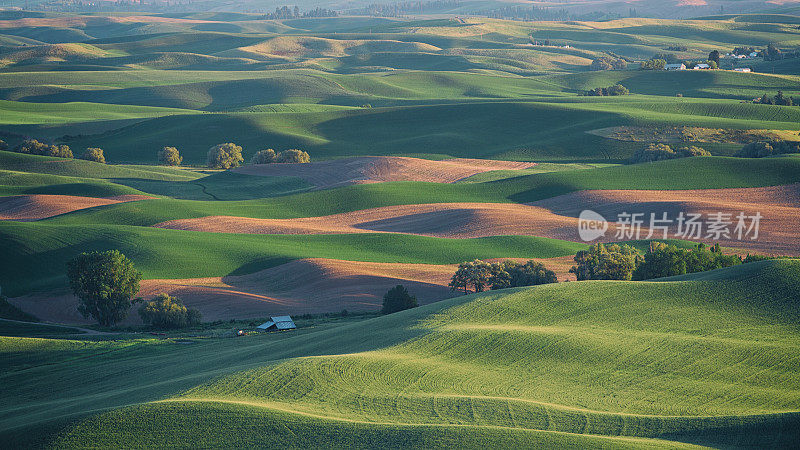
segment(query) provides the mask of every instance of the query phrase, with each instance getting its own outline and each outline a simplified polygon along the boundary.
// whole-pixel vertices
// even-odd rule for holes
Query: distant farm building
[[[711,69],[710,65],[705,63],[701,63],[694,66],[693,70],[707,70]]]
[[[739,72],[751,72],[751,69],[749,68],[735,68],[732,70]]]
[[[284,330],[297,329],[295,324],[290,316],[275,316],[270,318],[270,320],[258,326],[257,329],[265,331],[277,331]]]
[[[668,64],[665,66],[665,70],[673,71],[680,70],[686,70],[686,68],[685,64],[681,63],[679,64]]]

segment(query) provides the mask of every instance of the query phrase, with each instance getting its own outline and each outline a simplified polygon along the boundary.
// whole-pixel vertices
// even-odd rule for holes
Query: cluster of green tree
[[[498,263],[491,263],[477,259],[473,261],[461,263],[453,276],[449,285],[453,291],[462,289],[465,294],[469,293],[470,287],[475,292],[483,292],[488,285],[493,289],[500,289],[514,287],[528,286],[558,282],[554,272],[545,268],[543,264],[530,260],[523,264],[512,261],[506,261]]]
[[[562,9],[558,10],[544,7],[539,7],[535,6],[508,6],[496,9],[490,10],[485,13],[487,17],[492,18],[523,21],[560,21],[569,20],[570,13]]]
[[[178,149],[174,147],[163,147],[163,149],[159,151],[158,156],[159,163],[162,165],[173,166],[179,166],[182,162],[183,158],[179,153]]]
[[[389,314],[400,311],[417,307],[418,303],[416,297],[410,294],[406,288],[402,285],[397,285],[386,293],[383,298],[381,314]]]
[[[709,248],[700,242],[694,249],[683,249],[676,246],[654,241],[650,243],[649,249],[643,260],[631,275],[634,280],[645,280],[707,271],[737,265],[743,262],[738,255],[726,255],[722,253],[718,243]]]
[[[761,141],[747,144],[738,152],[734,155],[738,157],[758,158],[784,154],[796,153],[800,153],[800,142],[794,141]]]
[[[668,61],[658,58],[660,59],[653,59],[641,62],[640,70],[664,70]]]
[[[673,159],[688,157],[711,156],[710,152],[700,147],[692,146],[684,147],[674,150],[668,145],[664,144],[649,144],[649,145],[636,151],[629,161],[632,163],[650,162]]]
[[[175,297],[172,297],[165,293],[162,293],[150,301],[143,304],[138,311],[143,322],[157,328],[165,329],[176,328],[182,328],[199,325],[201,321],[201,314],[198,310],[184,306],[181,300]]]
[[[585,96],[615,96],[628,95],[630,92],[626,87],[620,84],[615,85],[603,88],[599,87],[585,92]]]
[[[670,53],[660,53],[655,55],[650,59],[652,60],[656,60],[661,59],[665,60],[667,64],[672,64],[684,62],[679,58],[678,59],[677,55]]]
[[[209,149],[207,157],[207,164],[209,168],[220,169],[228,169],[240,166],[244,161],[242,154],[242,147],[232,143],[223,143],[215,146]],[[277,153],[273,149],[259,150],[251,159],[251,164],[288,163],[310,163],[310,157],[307,152],[296,149],[290,149]]]
[[[27,139],[14,148],[15,152],[34,155],[56,157],[70,159],[74,157],[72,152],[69,146],[62,144],[58,145],[54,144],[47,144],[34,139]],[[89,147],[81,156],[81,159],[101,163],[105,163],[105,157],[102,149]],[[6,143],[1,141],[0,150],[8,149]]]
[[[684,52],[688,51],[688,47],[681,45],[670,45],[665,48],[665,50],[672,51],[680,52]]]
[[[643,257],[635,248],[628,245],[620,245],[616,244],[606,245],[600,243],[592,245],[588,250],[578,252],[574,258],[575,265],[569,270],[580,280],[645,280],[692,273],[702,272],[770,258],[757,255],[749,255],[744,260],[740,256],[723,254],[719,244],[709,247],[701,243],[692,249],[683,249],[660,242],[652,241],[648,251]]]
[[[289,163],[310,163],[310,157],[307,152],[296,149],[290,149],[276,153],[273,149],[259,150],[251,159],[251,164]]]
[[[590,246],[588,250],[579,251],[574,258],[575,265],[570,269],[570,273],[575,274],[578,281],[589,280],[631,280],[634,270],[644,259],[636,249],[628,245],[621,245],[616,244],[606,245],[599,243]]]
[[[775,97],[771,97],[766,92],[761,98],[754,100],[754,103],[774,105],[785,106],[800,106],[800,102],[792,97],[788,97],[784,95],[782,91],[778,91]]]
[[[126,318],[131,307],[143,299],[133,297],[139,292],[142,275],[133,265],[132,261],[116,249],[109,251],[82,253],[68,263],[67,272],[70,288],[79,301],[78,311],[86,318],[91,317],[104,327],[112,327]],[[140,307],[139,314],[145,323],[161,328],[178,328],[200,324],[201,316],[199,311],[185,307],[180,300],[164,293]]]
[[[106,163],[103,150],[100,148],[87,148],[83,154],[81,158],[85,160],[91,161],[104,164]]]
[[[260,20],[272,20],[293,19],[302,18],[325,17],[336,17],[339,15],[336,11],[318,7],[306,12],[302,13],[297,5],[292,8],[288,6],[283,6],[281,7],[276,7],[275,12],[271,13],[267,13],[262,16]]]
[[[784,53],[772,43],[769,43],[767,47],[761,54],[765,61],[774,61],[784,59]]]
[[[621,58],[603,57],[593,59],[591,65],[590,63],[589,69],[593,71],[612,70],[623,70],[627,68],[627,62]]]
[[[734,55],[743,55],[748,56],[753,53],[758,53],[758,52],[755,48],[751,47],[735,47],[731,53]]]
[[[65,145],[46,144],[34,139],[28,139],[17,145],[14,149],[15,152],[35,155],[56,157],[69,159],[73,158],[73,154],[69,146]]]
[[[470,14],[500,19],[530,22],[537,21],[603,21],[617,19],[623,17],[620,13],[596,10],[578,14],[569,11],[565,9],[558,9],[536,6],[508,6],[496,9],[488,10],[481,10],[477,8],[473,11],[468,12],[464,10],[464,14]],[[460,5],[468,4],[468,2],[464,2]]]

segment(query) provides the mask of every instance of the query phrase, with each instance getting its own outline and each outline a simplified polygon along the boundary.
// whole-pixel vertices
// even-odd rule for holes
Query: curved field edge
[[[395,234],[299,235],[254,235],[215,233],[113,225],[57,225],[40,222],[0,222],[0,245],[6,256],[0,263],[0,280],[5,294],[15,296],[34,290],[66,287],[65,263],[83,251],[118,249],[132,259],[147,279],[186,278],[248,274],[293,260],[312,257],[358,261],[439,264],[452,264],[477,258],[549,258],[569,255],[585,248],[586,244],[528,236],[503,236],[469,239],[454,239]]]
[[[290,410],[246,403],[211,400],[173,400],[129,407],[95,416],[76,425],[59,437],[54,444],[54,448],[152,448],[166,446],[173,448],[221,447],[344,448],[486,448],[552,447],[609,448],[689,448],[695,446],[679,440],[695,438],[678,435],[668,435],[673,441],[622,436],[605,436],[515,427],[482,426],[453,424],[402,424],[362,422],[297,413]],[[748,420],[742,420],[740,425],[720,426],[719,432],[738,432],[741,440],[748,431]],[[797,420],[754,419],[750,423],[765,422],[777,427],[788,427]],[[735,441],[736,437],[732,436],[727,440]]]
[[[281,219],[321,216],[385,206],[427,203],[481,202],[486,203],[531,202],[582,190],[609,189],[674,190],[758,187],[782,185],[800,182],[800,157],[786,156],[777,158],[750,159],[722,157],[688,158],[650,163],[585,170],[576,170],[520,176],[491,182],[446,184],[417,182],[392,182],[356,185],[265,199],[221,202],[162,199],[145,201],[134,205],[115,205],[70,213],[48,221],[63,223],[119,224],[149,226],[170,220],[211,216],[230,216]]]

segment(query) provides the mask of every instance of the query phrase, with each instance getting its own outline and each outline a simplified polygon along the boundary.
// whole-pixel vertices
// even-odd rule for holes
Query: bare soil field
[[[502,235],[530,235],[578,241],[578,217],[581,211],[588,209],[599,213],[609,221],[609,229],[602,241],[654,238],[665,238],[663,230],[655,230],[651,237],[648,227],[651,213],[660,220],[665,212],[672,221],[667,233],[667,238],[682,238],[710,242],[711,238],[705,225],[699,235],[681,235],[677,223],[678,214],[700,214],[706,224],[712,215],[721,214],[730,222],[728,235],[720,235],[717,240],[721,245],[742,250],[769,254],[799,256],[800,250],[800,185],[756,188],[671,191],[624,190],[600,190],[576,192],[530,204],[454,203],[389,206],[327,216],[296,219],[258,219],[224,216],[177,220],[160,223],[157,227],[197,231],[260,234],[323,234],[372,232],[413,234],[449,238],[466,238]],[[749,216],[761,214],[757,239],[752,239],[753,231],[740,240],[735,230],[739,213]],[[616,237],[621,227],[617,220],[622,213],[639,214],[644,223],[639,234]]]
[[[125,195],[103,198],[84,197],[65,195],[48,195],[36,194],[30,195],[0,197],[0,220],[31,221],[38,220],[82,209],[124,202],[152,199],[152,197],[140,195]]]
[[[409,157],[357,157],[301,164],[271,164],[243,166],[232,170],[239,173],[262,176],[291,176],[298,177],[318,188],[327,188],[351,184],[396,181],[419,181],[445,183],[452,183],[479,173],[498,170],[515,170],[533,167],[536,163],[461,158],[436,161]]]

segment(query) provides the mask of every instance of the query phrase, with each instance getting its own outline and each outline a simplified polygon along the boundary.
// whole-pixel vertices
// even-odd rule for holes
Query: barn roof
[[[296,325],[290,316],[272,316],[270,320],[262,324],[257,327],[258,329],[267,330],[274,329],[278,330],[282,330],[295,329]]]

